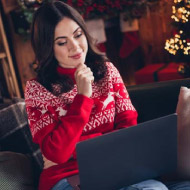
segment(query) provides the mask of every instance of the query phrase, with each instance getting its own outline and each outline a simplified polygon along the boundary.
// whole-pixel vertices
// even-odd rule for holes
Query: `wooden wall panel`
[[[18,5],[17,0],[1,0],[2,4],[5,14],[8,14],[9,12],[17,7],[18,7]]]
[[[148,64],[159,62],[167,62],[169,58],[168,59],[168,54],[164,48],[166,39],[171,35],[172,28],[171,24],[172,20],[171,21],[172,7],[173,1],[167,1],[163,0],[158,4],[160,5],[156,7],[152,10],[148,11],[148,13],[139,20],[140,30],[139,28],[139,33],[142,46],[145,57],[145,63]]]
[[[21,90],[24,90],[27,79],[28,80],[35,77],[34,71],[32,69],[30,65],[34,60],[34,53],[31,47],[30,40],[25,40],[20,36],[14,32],[14,29],[11,17],[10,16],[10,11],[18,7],[17,0],[2,0],[3,9],[9,23],[8,23],[10,30],[12,45],[14,51],[14,55],[16,59],[16,65],[17,65],[21,81],[21,84],[23,89]]]
[[[25,88],[26,81],[32,78],[34,78],[35,75],[33,70],[31,67],[31,65],[34,60],[34,53],[33,51],[29,39],[28,41],[24,41],[21,37],[16,34],[13,34],[14,42],[13,44],[14,52],[16,56],[16,60],[18,68],[20,75],[21,80],[23,89]]]

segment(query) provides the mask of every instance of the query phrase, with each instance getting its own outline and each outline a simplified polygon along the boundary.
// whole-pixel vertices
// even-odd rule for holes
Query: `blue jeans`
[[[166,187],[167,186],[169,190],[190,190],[190,181],[173,181],[175,182],[170,182],[166,183]]]
[[[155,180],[148,180],[141,182],[137,184],[132,185],[127,187],[122,188],[119,190],[169,190],[190,190],[190,181],[178,182],[176,182],[168,183],[167,186],[160,182]],[[67,179],[62,179],[51,189],[54,190],[73,190],[69,183],[68,184]]]
[[[55,185],[52,189],[53,190],[73,190],[73,189],[69,183],[68,184],[67,178],[66,180],[65,178],[61,180],[57,183]]]

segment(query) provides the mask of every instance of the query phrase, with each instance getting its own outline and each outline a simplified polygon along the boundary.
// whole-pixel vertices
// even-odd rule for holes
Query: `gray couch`
[[[24,100],[22,99],[18,99],[15,101],[14,99],[13,104],[9,105],[0,104],[0,173],[0,190],[32,190],[37,189],[39,175],[43,166],[43,163],[40,151],[37,145],[32,142],[32,140],[27,121],[27,116],[26,116]],[[139,123],[173,113],[176,111],[176,106],[177,104],[179,91],[181,86],[185,86],[190,87],[190,79],[185,79],[181,80],[177,80],[171,81],[161,82],[150,84],[131,86],[127,87],[130,96],[133,104],[137,110],[139,115],[138,121]]]
[[[11,104],[0,104],[0,190],[33,190],[37,189],[38,183],[39,175],[43,166],[42,158],[41,153],[38,146],[32,142],[31,134],[28,126],[27,115],[26,115],[24,99],[14,99]]]

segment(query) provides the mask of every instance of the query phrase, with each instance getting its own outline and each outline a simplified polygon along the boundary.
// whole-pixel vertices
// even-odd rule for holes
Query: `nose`
[[[71,40],[70,41],[69,46],[69,50],[76,50],[78,48],[78,44],[77,40],[73,39]]]

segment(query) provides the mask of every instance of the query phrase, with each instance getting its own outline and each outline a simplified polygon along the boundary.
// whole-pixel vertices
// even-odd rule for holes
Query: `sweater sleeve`
[[[124,128],[138,124],[137,123],[137,116],[138,116],[137,112],[132,104],[128,93],[121,77],[118,71],[113,65],[112,63],[109,63],[108,68],[110,68],[110,75],[112,82],[113,88],[115,95],[115,102],[116,112],[114,124],[115,124],[115,129],[119,129]]]
[[[39,96],[39,93],[35,94],[34,91],[29,84],[27,86],[26,84],[25,95],[26,108],[30,127],[32,133],[33,139],[35,143],[39,144],[42,152],[46,158],[56,163],[63,163],[69,160],[71,157],[75,148],[76,144],[79,140],[81,136],[84,127],[88,121],[91,111],[93,104],[93,100],[89,98],[82,95],[76,95],[67,112],[65,116],[58,117],[57,113],[54,107],[45,105],[47,103],[43,97],[35,98]]]

